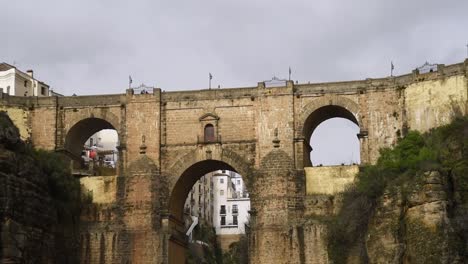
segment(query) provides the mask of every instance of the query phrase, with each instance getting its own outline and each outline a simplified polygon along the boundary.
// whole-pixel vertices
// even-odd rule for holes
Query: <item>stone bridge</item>
[[[73,158],[79,157],[84,143],[92,134],[103,129],[116,129],[119,139],[119,160],[116,176],[100,177],[90,180],[97,190],[95,203],[83,213],[81,233],[81,263],[183,263],[186,245],[182,221],[184,201],[193,184],[205,173],[221,169],[235,170],[244,177],[251,194],[251,208],[250,259],[252,263],[316,263],[327,263],[328,259],[324,237],[326,231],[319,218],[333,213],[333,198],[347,183],[351,182],[358,168],[354,166],[312,167],[310,160],[311,150],[309,142],[312,133],[321,122],[334,117],[346,118],[359,126],[360,155],[362,164],[374,163],[378,157],[380,148],[391,146],[410,129],[424,131],[450,122],[456,115],[467,115],[468,59],[464,62],[448,66],[440,65],[429,72],[414,71],[410,74],[394,77],[330,83],[296,84],[288,80],[276,88],[261,82],[255,87],[168,92],[157,89],[148,94],[135,94],[131,88],[125,94],[63,97],[12,97],[0,92],[0,110],[6,111],[19,128],[22,138],[31,141],[36,147],[64,152]]]

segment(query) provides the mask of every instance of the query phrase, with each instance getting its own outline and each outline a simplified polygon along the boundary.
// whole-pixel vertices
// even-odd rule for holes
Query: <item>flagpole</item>
[[[393,61],[391,61],[391,76],[393,76],[393,72],[394,68]]]
[[[211,91],[211,85],[212,75],[213,74],[209,73],[209,88]]]
[[[291,79],[291,67],[289,67],[289,82]]]

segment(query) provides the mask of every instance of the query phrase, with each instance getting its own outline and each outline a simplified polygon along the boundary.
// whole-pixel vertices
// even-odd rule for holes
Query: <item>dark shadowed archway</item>
[[[179,178],[174,187],[172,191],[169,204],[169,208],[171,217],[177,221],[183,221],[183,210],[185,201],[188,194],[194,184],[204,175],[210,172],[218,170],[228,170],[232,171],[237,172],[235,168],[228,164],[222,161],[214,160],[204,160],[206,161],[201,161],[194,164],[185,170]]]
[[[169,222],[170,235],[169,242],[169,263],[185,263],[185,258],[187,247],[187,237],[185,236],[184,215],[184,205],[187,197],[194,184],[205,174],[218,170],[228,170],[238,172],[235,168],[225,162],[217,160],[204,160],[195,163],[186,169],[179,177],[172,190],[169,203],[169,211],[170,215]]]

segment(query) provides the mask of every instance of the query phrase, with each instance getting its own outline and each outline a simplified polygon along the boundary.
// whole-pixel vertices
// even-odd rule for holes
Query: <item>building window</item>
[[[224,179],[222,178],[220,178],[220,183],[223,184],[224,183]]]
[[[46,94],[46,88],[42,86],[41,87],[41,94],[44,95]]]
[[[220,222],[221,226],[227,225],[226,224],[226,220],[225,216],[221,216],[221,221]]]
[[[237,183],[239,186],[240,184],[240,180],[238,178]]]
[[[28,81],[26,79],[24,82],[24,87],[27,87]]]
[[[238,223],[238,219],[237,215],[234,215],[233,218],[233,225],[236,225],[237,227]]]
[[[238,207],[235,203],[232,207],[232,213],[234,214],[238,214]]]
[[[207,142],[214,142],[215,140],[214,126],[212,124],[208,124],[205,126],[204,133],[204,141]]]
[[[10,94],[10,86],[7,86],[7,94]]]
[[[223,196],[224,194],[224,190],[220,190],[220,196]]]
[[[225,205],[221,205],[220,208],[220,214],[226,214],[226,206]]]

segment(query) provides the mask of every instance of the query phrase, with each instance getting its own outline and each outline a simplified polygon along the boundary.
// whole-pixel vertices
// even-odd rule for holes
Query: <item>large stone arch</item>
[[[249,177],[253,172],[253,163],[246,160],[240,155],[234,151],[226,149],[222,149],[219,156],[217,155],[213,155],[212,158],[226,163],[231,165],[236,172],[240,174],[244,177]],[[211,159],[204,156],[196,155],[198,154],[196,150],[192,150],[179,159],[168,168],[167,173],[173,177],[180,177],[189,167],[198,162]],[[174,186],[171,184],[171,188]]]
[[[183,203],[190,189],[200,176],[215,170],[229,170],[237,172],[241,175],[248,186],[249,186],[253,175],[253,165],[240,156],[239,154],[233,151],[225,149],[222,149],[220,154],[215,156],[211,159],[198,155],[197,151],[193,150],[186,154],[171,166],[169,168],[166,173],[170,175],[169,192],[170,193],[168,210],[175,218],[180,218],[183,207]],[[198,174],[196,178],[191,178],[183,184],[182,181],[187,180],[190,176],[186,174],[191,172],[195,172]],[[183,197],[183,201],[179,200]]]
[[[168,225],[168,259],[169,263],[185,263],[185,251],[187,247],[186,243],[185,230],[183,222],[183,209],[186,198],[191,188],[200,177],[207,173],[217,170],[227,170],[236,171],[244,177],[244,180],[251,178],[253,173],[251,164],[245,160],[236,152],[219,147],[213,147],[213,145],[198,148],[187,153],[172,165],[166,172],[170,179],[169,190],[170,195],[168,206],[169,218]]]

